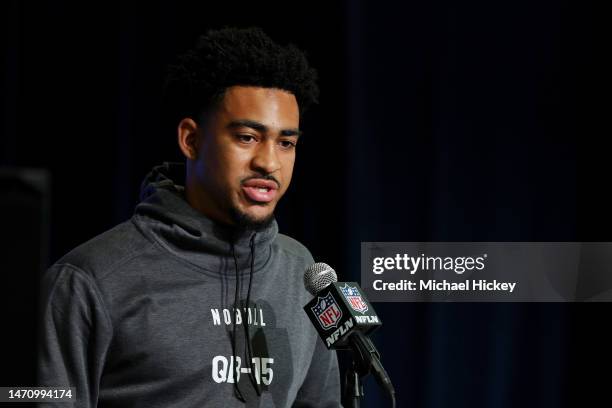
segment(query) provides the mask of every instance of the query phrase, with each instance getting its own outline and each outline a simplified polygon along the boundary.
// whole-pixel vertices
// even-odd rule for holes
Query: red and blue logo
[[[340,287],[341,292],[347,300],[352,309],[360,313],[365,313],[368,309],[367,303],[364,300],[358,288],[346,284],[342,287]]]
[[[322,328],[326,330],[332,327],[336,327],[342,317],[342,311],[333,297],[331,292],[324,297],[318,297],[317,302],[311,309]]]

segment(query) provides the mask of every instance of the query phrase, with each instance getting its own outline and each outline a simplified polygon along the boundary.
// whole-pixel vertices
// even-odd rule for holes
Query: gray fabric
[[[336,355],[325,348],[301,307],[311,299],[302,282],[303,271],[314,262],[308,250],[298,242],[278,232],[276,221],[255,236],[255,256],[250,307],[242,310],[239,317],[252,323],[249,328],[254,357],[260,372],[262,395],[258,397],[247,373],[240,374],[238,385],[246,400],[246,405],[236,398],[230,368],[232,357],[231,335],[234,317],[234,292],[239,282],[240,299],[245,300],[251,265],[249,242],[253,232],[235,232],[214,223],[191,208],[183,198],[181,184],[185,170],[181,165],[166,164],[154,168],[143,184],[141,200],[132,218],[73,250],[49,269],[43,279],[43,302],[39,365],[39,385],[44,386],[76,386],[79,407],[339,407],[339,378]],[[241,368],[255,365],[246,363],[244,326],[236,324],[237,354],[241,359]],[[239,272],[238,281],[230,248],[234,240]]]

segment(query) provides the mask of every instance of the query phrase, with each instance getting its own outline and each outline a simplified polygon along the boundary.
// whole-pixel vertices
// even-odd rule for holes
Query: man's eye
[[[255,137],[251,135],[245,134],[240,134],[236,136],[238,140],[243,143],[251,143],[255,141],[256,141]]]
[[[281,140],[279,143],[283,148],[288,149],[294,148],[296,146],[296,142],[291,141],[287,140]]]

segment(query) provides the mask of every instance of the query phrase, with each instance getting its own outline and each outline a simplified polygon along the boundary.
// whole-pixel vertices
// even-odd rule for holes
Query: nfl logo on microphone
[[[347,300],[352,309],[363,314],[368,310],[368,306],[364,301],[359,290],[355,287],[350,286],[346,284],[342,287],[340,289]]]
[[[332,327],[336,327],[342,316],[342,312],[331,292],[323,297],[318,297],[317,302],[311,309],[322,328],[326,330]]]

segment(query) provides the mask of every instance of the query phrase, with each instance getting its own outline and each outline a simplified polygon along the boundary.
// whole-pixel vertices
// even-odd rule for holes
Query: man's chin
[[[259,215],[259,216],[242,211],[235,208],[231,208],[231,217],[237,227],[241,229],[247,229],[259,231],[267,228],[271,224],[274,219],[273,211],[265,215]]]

